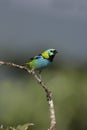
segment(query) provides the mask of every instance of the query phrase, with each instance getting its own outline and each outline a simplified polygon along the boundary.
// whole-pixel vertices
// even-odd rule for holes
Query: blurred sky
[[[62,58],[71,60],[72,62],[87,63],[87,0],[0,0],[0,58],[1,58],[5,56],[10,53],[10,55],[15,54],[15,56],[30,52],[37,51],[37,52],[43,49],[50,48],[56,48],[62,54],[60,54]]]

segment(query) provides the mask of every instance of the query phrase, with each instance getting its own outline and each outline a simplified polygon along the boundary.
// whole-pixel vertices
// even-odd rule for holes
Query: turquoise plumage
[[[36,69],[40,71],[44,68],[48,66],[48,65],[52,63],[53,59],[57,52],[56,49],[50,49],[46,50],[37,56],[35,56],[32,58],[31,59],[27,64],[26,62],[27,66],[28,66],[32,69]]]

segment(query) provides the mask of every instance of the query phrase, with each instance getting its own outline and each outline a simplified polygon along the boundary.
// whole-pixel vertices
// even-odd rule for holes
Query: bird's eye
[[[52,50],[49,52],[54,52]]]

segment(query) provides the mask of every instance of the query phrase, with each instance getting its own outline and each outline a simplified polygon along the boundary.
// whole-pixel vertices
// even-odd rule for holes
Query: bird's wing
[[[31,60],[37,59],[41,58],[41,55],[37,55],[39,56],[35,56],[31,58],[29,59]]]

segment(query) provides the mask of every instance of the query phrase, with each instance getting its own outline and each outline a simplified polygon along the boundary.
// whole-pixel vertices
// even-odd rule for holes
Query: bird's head
[[[47,49],[49,50],[45,50],[42,54],[43,57],[51,61],[53,61],[53,59],[56,54],[57,53],[58,53],[56,49]]]

